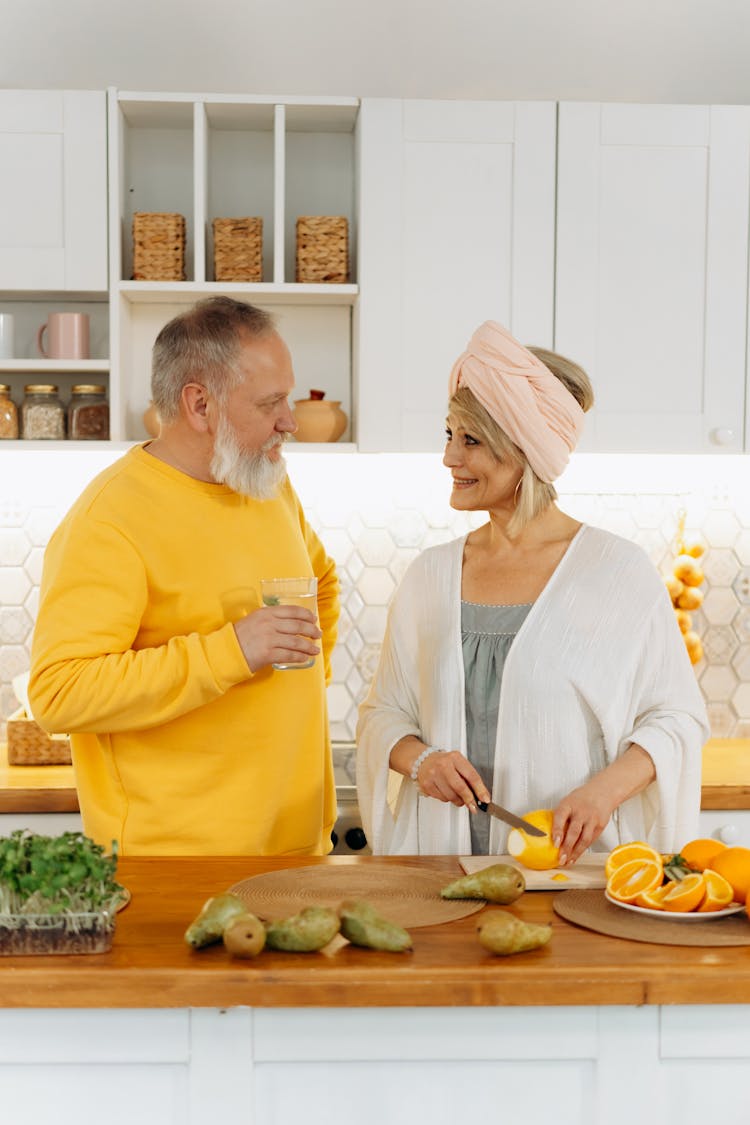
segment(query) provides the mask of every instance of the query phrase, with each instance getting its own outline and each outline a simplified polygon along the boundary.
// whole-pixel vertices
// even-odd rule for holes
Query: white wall
[[[386,97],[593,100],[734,104],[750,102],[750,3],[746,0],[209,0],[9,0],[4,5],[0,43],[0,86],[11,88],[106,88],[173,91],[326,94]]]

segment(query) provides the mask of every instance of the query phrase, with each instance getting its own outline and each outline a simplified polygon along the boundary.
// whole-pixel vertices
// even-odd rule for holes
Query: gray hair
[[[541,481],[532,468],[522,450],[515,444],[495,421],[468,388],[459,388],[450,400],[449,409],[451,414],[467,432],[481,440],[499,463],[510,461],[520,467],[522,471],[516,493],[516,505],[507,527],[508,535],[516,538],[523,529],[558,498],[554,484]],[[579,365],[555,352],[530,346],[529,351],[539,358],[563,384],[586,412],[592,407],[594,400],[593,390],[587,374]]]
[[[163,422],[173,421],[178,415],[182,389],[191,382],[201,383],[220,403],[225,402],[229,391],[242,380],[235,366],[239,351],[245,341],[266,336],[275,331],[274,319],[268,312],[253,305],[224,296],[205,298],[171,320],[160,331],[153,346],[151,384],[152,398]]]

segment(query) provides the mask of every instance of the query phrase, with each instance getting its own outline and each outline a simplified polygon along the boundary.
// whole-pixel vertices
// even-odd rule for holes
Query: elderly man
[[[338,584],[334,564],[309,524],[286,474],[281,445],[296,428],[287,399],[295,384],[290,353],[266,311],[223,297],[203,300],[162,328],[153,348],[152,393],[163,424],[156,440],[133,448],[87,487],[51,538],[46,552],[38,617],[33,640],[30,698],[35,717],[49,731],[70,732],[84,831],[107,848],[116,839],[122,854],[326,854],[336,812],[325,695],[338,613]],[[287,605],[261,606],[261,578],[302,576],[318,578],[318,622],[309,610]],[[300,668],[274,670],[278,662]]]

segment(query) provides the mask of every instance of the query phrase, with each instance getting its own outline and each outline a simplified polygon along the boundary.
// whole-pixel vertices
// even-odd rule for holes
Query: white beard
[[[272,436],[258,451],[251,453],[244,452],[237,442],[233,428],[227,419],[222,414],[218,423],[213,455],[210,466],[211,472],[215,481],[226,485],[237,493],[259,500],[273,499],[278,493],[287,473],[287,467],[284,458],[280,456],[278,460],[271,460],[265,455],[272,449],[284,443],[286,436],[279,434]]]

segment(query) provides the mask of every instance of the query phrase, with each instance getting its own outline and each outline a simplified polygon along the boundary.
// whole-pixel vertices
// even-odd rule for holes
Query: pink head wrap
[[[560,380],[534,355],[497,322],[487,320],[476,331],[454,365],[449,378],[449,396],[453,396],[460,387],[468,388],[501,428],[522,451],[539,479],[549,484],[561,475],[583,429],[584,411]]]

